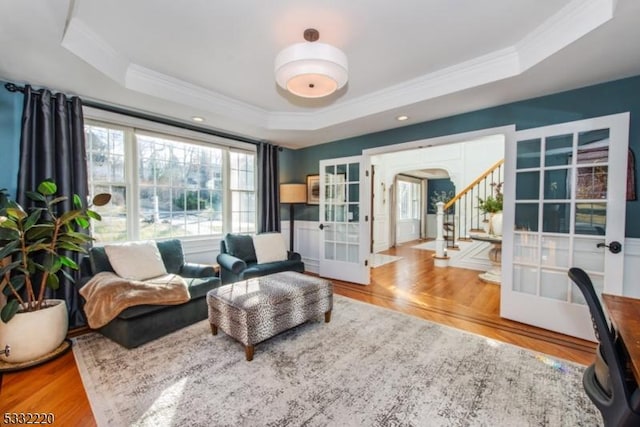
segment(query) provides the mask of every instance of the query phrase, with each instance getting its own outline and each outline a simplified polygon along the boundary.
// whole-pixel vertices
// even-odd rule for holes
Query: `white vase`
[[[492,214],[490,219],[491,223],[492,234],[498,236],[502,236],[503,222],[503,213],[501,212],[497,212]]]
[[[56,349],[65,339],[68,329],[68,315],[65,300],[50,299],[45,301],[48,306],[40,310],[29,312],[19,312],[7,323],[0,320],[0,349],[4,349],[7,344],[11,347],[10,356],[0,355],[0,360],[11,363],[16,363],[34,360]]]

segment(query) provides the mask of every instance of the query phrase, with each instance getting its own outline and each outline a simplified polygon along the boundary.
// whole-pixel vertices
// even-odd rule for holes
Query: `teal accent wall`
[[[23,95],[20,93],[12,93],[7,91],[4,87],[5,82],[0,81],[0,147],[2,147],[2,153],[0,165],[0,188],[6,188],[13,199],[16,193],[19,156],[19,146],[21,121],[23,102]]]
[[[361,154],[363,149],[385,146],[429,138],[514,124],[519,130],[625,112],[630,112],[630,147],[636,155],[636,159],[640,158],[640,75],[615,81],[471,112],[399,128],[336,141],[295,151],[293,158],[293,166],[287,166],[301,181],[307,174],[318,173],[318,164],[320,160]],[[640,214],[640,201],[629,201],[626,206],[626,237],[640,237],[640,222],[636,220]],[[319,217],[318,206],[306,206],[305,209],[296,209],[296,219],[317,221]],[[636,162],[636,178],[640,178],[638,171],[640,162]]]

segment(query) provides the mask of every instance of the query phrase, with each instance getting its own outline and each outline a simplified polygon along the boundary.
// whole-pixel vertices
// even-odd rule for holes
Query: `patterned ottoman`
[[[207,293],[209,319],[213,335],[217,335],[218,328],[245,345],[246,361],[252,361],[254,352],[254,345],[293,327],[324,314],[325,322],[329,322],[333,303],[333,292],[332,283],[327,280],[294,272],[281,272],[265,276],[250,279],[223,286],[212,290]]]

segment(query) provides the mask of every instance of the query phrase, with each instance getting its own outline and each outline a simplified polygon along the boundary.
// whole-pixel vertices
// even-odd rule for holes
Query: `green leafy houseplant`
[[[491,183],[492,188],[494,195],[489,196],[485,199],[478,198],[479,202],[478,207],[479,210],[486,213],[493,213],[502,212],[503,208],[503,195],[501,190],[503,183],[501,182],[499,183]]]
[[[0,221],[0,260],[9,257],[5,265],[0,270],[0,276],[5,278],[4,294],[10,298],[0,313],[0,318],[6,323],[20,310],[24,312],[34,311],[45,308],[45,288],[57,289],[60,283],[59,274],[63,275],[73,282],[73,277],[62,267],[78,270],[79,265],[66,255],[69,251],[86,253],[85,245],[93,239],[77,229],[88,229],[91,219],[100,220],[100,215],[84,205],[80,197],[75,194],[72,199],[73,209],[65,211],[60,210],[58,205],[69,197],[56,195],[58,186],[51,180],[46,180],[38,185],[37,191],[25,194],[38,204],[27,212],[16,202],[8,199],[6,190],[2,190]],[[110,201],[111,195],[103,193],[95,196],[91,206],[102,206]]]

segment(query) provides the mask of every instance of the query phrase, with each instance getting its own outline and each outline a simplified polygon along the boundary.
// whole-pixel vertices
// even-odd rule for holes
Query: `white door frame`
[[[495,135],[504,135],[505,139],[505,145],[512,143],[516,140],[516,128],[515,124],[473,131],[417,140],[367,149],[362,150],[362,165],[366,170],[371,171],[371,156],[409,150],[421,149],[431,147],[466,142],[484,137]],[[370,186],[366,188],[367,214],[371,218],[369,210],[370,210],[371,200],[372,195]],[[370,246],[372,237],[369,230],[368,235],[361,238],[366,238]]]

